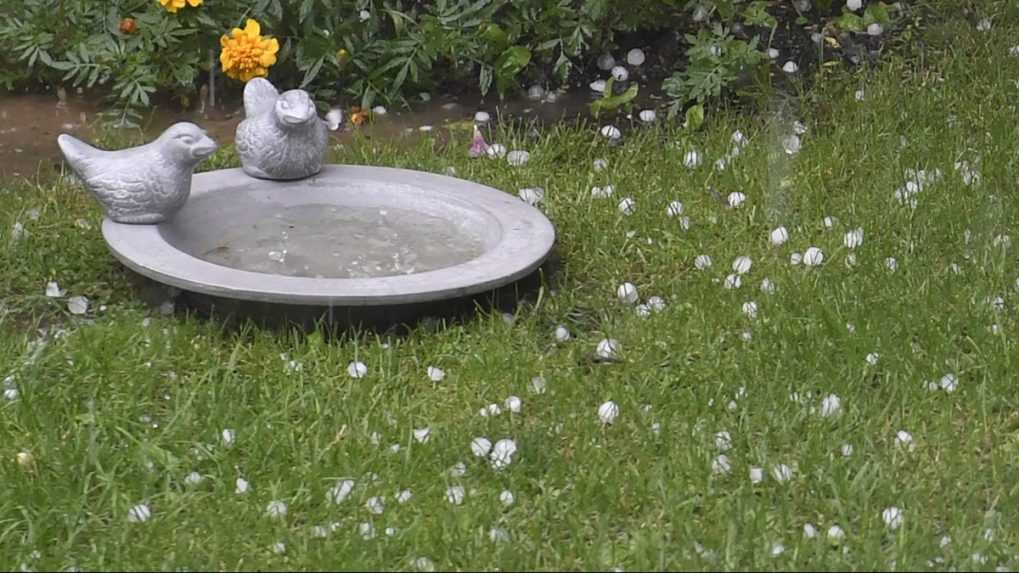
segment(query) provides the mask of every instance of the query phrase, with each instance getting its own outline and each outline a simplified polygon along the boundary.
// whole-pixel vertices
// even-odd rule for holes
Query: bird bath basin
[[[113,254],[127,267],[152,281],[180,289],[206,309],[236,311],[248,303],[249,314],[329,309],[330,319],[338,312],[386,320],[405,320],[407,310],[491,292],[531,275],[549,255],[556,237],[552,225],[540,211],[502,191],[460,179],[418,171],[366,166],[326,165],[318,175],[298,181],[269,181],[250,178],[238,168],[195,174],[190,199],[172,219],[157,225],[130,225],[104,220],[102,233]]]

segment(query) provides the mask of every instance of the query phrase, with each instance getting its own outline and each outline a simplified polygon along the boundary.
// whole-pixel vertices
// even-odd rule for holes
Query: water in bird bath
[[[277,206],[245,211],[239,217],[224,224],[214,242],[189,249],[193,255],[208,262],[241,270],[271,274],[317,278],[366,278],[420,273],[452,266],[472,260],[484,252],[484,241],[447,219],[393,207],[340,206],[325,204],[303,204],[281,208]]]

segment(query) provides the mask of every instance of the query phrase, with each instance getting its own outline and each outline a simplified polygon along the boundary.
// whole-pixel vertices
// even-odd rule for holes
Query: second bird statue
[[[305,90],[293,89],[280,94],[270,82],[262,78],[255,78],[247,82],[244,92],[244,105],[246,119],[239,124],[236,133],[236,147],[246,174],[257,178],[279,180],[291,180],[304,178],[317,174],[321,169],[328,143],[327,124],[318,117],[314,102]]]

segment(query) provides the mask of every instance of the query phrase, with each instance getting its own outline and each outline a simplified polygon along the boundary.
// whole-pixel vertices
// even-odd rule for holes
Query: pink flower
[[[472,143],[470,148],[468,151],[468,155],[473,158],[481,157],[486,155],[489,147],[478,127],[474,125],[474,133]]]

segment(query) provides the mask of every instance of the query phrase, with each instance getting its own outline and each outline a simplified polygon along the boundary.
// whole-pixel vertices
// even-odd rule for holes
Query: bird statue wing
[[[95,159],[100,158],[108,157],[109,152],[98,149],[76,138],[67,134],[62,134],[57,138],[58,145],[66,159],[74,171],[78,173],[83,179],[87,179],[96,173],[96,163]]]
[[[267,80],[263,78],[253,78],[246,83],[244,91],[244,104],[246,117],[251,118],[271,110],[280,94],[273,85]]]

